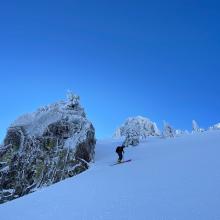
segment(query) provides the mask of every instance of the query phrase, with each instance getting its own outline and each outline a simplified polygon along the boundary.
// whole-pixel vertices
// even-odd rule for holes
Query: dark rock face
[[[25,116],[20,119],[9,128],[3,146],[0,147],[0,204],[30,193],[41,187],[47,186],[78,174],[88,169],[88,163],[93,160],[96,141],[95,138],[95,130],[92,124],[86,118],[83,110],[78,103],[69,105],[68,102],[61,102],[53,105],[43,110],[42,109],[34,113]],[[30,121],[26,120],[31,117]]]

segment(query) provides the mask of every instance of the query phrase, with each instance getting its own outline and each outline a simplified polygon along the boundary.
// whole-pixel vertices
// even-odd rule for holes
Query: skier
[[[123,144],[122,146],[118,146],[116,149],[116,153],[117,153],[119,158],[118,159],[118,163],[121,163],[123,159],[124,150],[125,146]]]

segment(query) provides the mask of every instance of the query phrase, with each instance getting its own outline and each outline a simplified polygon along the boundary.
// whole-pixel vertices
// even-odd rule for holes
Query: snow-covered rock
[[[93,125],[86,117],[84,110],[79,103],[79,97],[73,94],[68,94],[68,101],[61,101],[51,105],[38,109],[36,112],[24,115],[18,118],[9,128],[3,144],[0,149],[0,203],[5,202],[32,192],[43,186],[47,186],[60,181],[68,177],[71,177],[87,169],[89,163],[94,157],[95,141],[95,131]]]

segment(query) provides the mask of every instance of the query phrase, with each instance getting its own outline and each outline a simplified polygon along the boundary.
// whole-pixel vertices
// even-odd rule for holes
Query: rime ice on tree
[[[72,92],[73,91],[68,91],[67,94],[68,106],[73,108],[79,105],[80,97]]]
[[[125,137],[125,141],[124,143],[126,146],[131,145],[136,145],[139,143],[140,139],[144,139],[149,136],[159,136],[160,134],[160,132],[158,128],[157,127],[156,123],[153,122],[147,118],[140,116],[136,116],[138,117],[132,117],[128,118],[122,126],[117,129],[114,135],[115,138]]]
[[[209,130],[220,130],[220,123],[218,123],[214,125],[210,127],[209,126]]]
[[[166,122],[164,120],[164,125],[163,136],[164,138],[171,137],[169,138],[174,137],[175,137],[175,130],[170,126],[172,125],[170,125]]]
[[[194,119],[192,122],[192,131],[194,132],[198,132],[199,131],[199,127],[196,121]]]
[[[138,130],[133,128],[129,128],[126,132],[125,137],[126,137],[124,142],[123,144],[124,146],[128,146],[130,145],[135,146],[139,144],[140,140],[140,132],[138,132]]]
[[[175,136],[180,136],[184,135],[189,134],[189,131],[187,130],[176,129],[175,132]]]
[[[203,132],[204,130],[204,129],[199,127],[198,123],[194,120],[192,122],[192,132],[194,133],[199,132]]]
[[[143,139],[149,136],[159,136],[160,134],[160,132],[156,124],[147,118],[140,116],[136,116],[138,117],[129,117],[116,131],[114,135],[115,138],[125,137],[128,132],[130,129],[134,129],[140,133],[140,138],[144,138]]]

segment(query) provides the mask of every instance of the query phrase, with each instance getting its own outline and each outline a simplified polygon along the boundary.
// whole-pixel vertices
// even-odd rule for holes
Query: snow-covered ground
[[[132,158],[132,162],[114,166],[110,166],[117,158],[115,154],[115,148],[120,142],[116,140],[107,140],[99,141],[96,148],[96,163],[92,165],[89,170],[79,175],[19,199],[0,205],[0,220],[54,220],[58,219],[71,220],[176,220],[220,220],[220,131],[209,131],[211,132],[189,135],[172,139],[167,139],[151,138],[137,146],[126,149],[125,158],[128,159]]]

